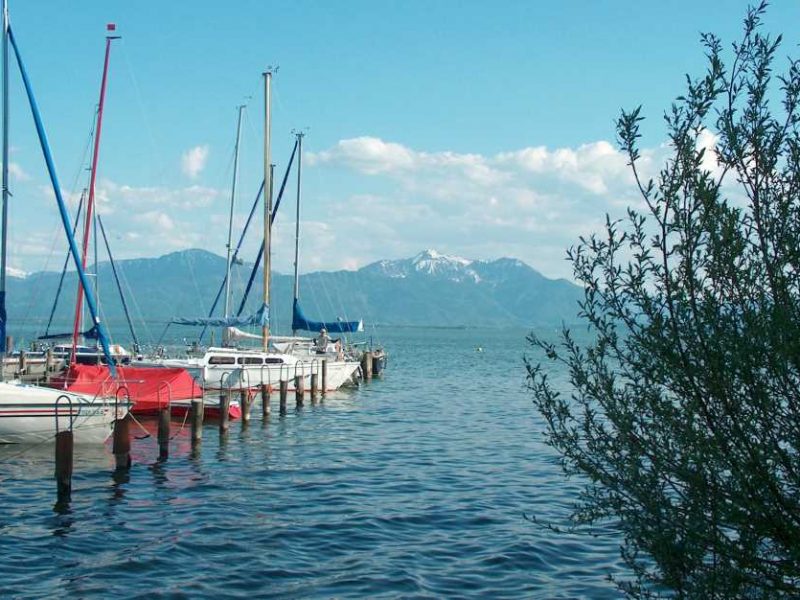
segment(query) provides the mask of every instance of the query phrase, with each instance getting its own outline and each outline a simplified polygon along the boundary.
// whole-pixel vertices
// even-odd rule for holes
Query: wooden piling
[[[310,378],[310,394],[312,403],[317,401],[318,393],[318,373],[312,371]]]
[[[304,377],[301,373],[301,375],[296,375],[294,379],[295,389],[296,406],[302,406],[304,402],[305,384]]]
[[[169,403],[159,409],[158,426],[158,434],[159,460],[167,460],[169,453],[170,425],[171,412]]]
[[[203,398],[193,398],[191,404],[191,436],[192,444],[194,445],[201,441],[202,437],[204,414],[204,403]]]
[[[240,402],[242,417],[242,426],[244,427],[248,425],[250,420],[251,403],[251,399],[249,391],[250,390],[244,389],[240,393]]]
[[[285,414],[286,410],[288,390],[288,380],[280,380],[280,387],[279,408],[280,414]]]
[[[327,359],[322,359],[321,364],[322,362],[322,379],[321,394],[325,397],[327,390]]]
[[[115,457],[115,465],[117,470],[130,468],[131,464],[130,450],[131,446],[130,437],[130,422],[132,418],[131,414],[126,414],[124,418],[116,420],[114,424],[113,439],[113,447],[112,451]]]
[[[270,394],[269,385],[266,383],[262,383],[261,386],[262,413],[262,417],[265,419],[269,417],[270,411]]]
[[[372,372],[373,376],[380,375],[383,367],[383,354],[381,351],[372,352]]]
[[[73,449],[74,439],[72,431],[66,430],[57,432],[55,442],[55,476],[57,484],[57,498],[58,502],[69,502],[71,499],[71,487],[73,468]]]
[[[45,355],[45,382],[49,382],[51,378],[52,373],[54,370],[52,348],[47,348]]]
[[[371,380],[372,376],[372,352],[366,350],[362,355],[361,363],[362,375],[363,379],[367,381]]]
[[[231,392],[227,392],[220,395],[219,402],[220,417],[219,418],[219,428],[220,434],[224,434],[228,432],[229,426],[229,412],[231,397]]]

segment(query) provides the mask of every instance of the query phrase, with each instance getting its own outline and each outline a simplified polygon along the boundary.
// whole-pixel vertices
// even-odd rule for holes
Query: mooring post
[[[304,376],[302,373],[299,375],[295,375],[294,382],[295,386],[295,390],[296,406],[300,407],[304,404],[305,381]]]
[[[371,380],[372,376],[372,353],[369,351],[363,351],[361,362],[362,376],[365,381]]]
[[[202,435],[204,415],[204,402],[202,397],[192,399],[191,406],[191,436],[192,444],[194,445],[202,440]]]
[[[286,410],[288,390],[288,380],[283,380],[283,378],[280,382],[279,412],[282,415],[286,414]]]
[[[262,418],[266,420],[269,416],[270,412],[270,391],[268,383],[262,383],[261,386],[262,414]]]
[[[74,441],[73,432],[69,430],[56,432],[55,447],[55,459],[56,465],[55,472],[55,476],[57,484],[57,499],[58,503],[65,502],[71,501],[71,487],[73,468],[73,447]]]
[[[132,418],[130,414],[126,414],[124,418],[116,420],[114,424],[113,439],[113,447],[112,451],[115,457],[115,465],[117,470],[121,470],[129,469],[131,465],[130,448],[131,450],[130,433],[130,422]]]
[[[380,350],[372,352],[372,372],[373,376],[380,375],[383,365],[383,353]]]
[[[321,392],[322,396],[325,396],[327,391],[327,359],[322,359],[321,364],[322,362],[322,379]]]
[[[250,421],[251,397],[248,389],[242,389],[240,393],[240,401],[242,416],[242,427],[246,427]]]
[[[229,428],[229,411],[232,394],[233,393],[229,391],[220,395],[219,402],[220,417],[219,418],[219,430],[221,435],[227,433]]]
[[[312,371],[310,377],[310,394],[312,403],[316,402],[318,394],[318,373],[314,371],[314,367],[312,365]]]
[[[159,460],[167,460],[169,453],[170,425],[171,412],[169,403],[159,408],[158,431]]]
[[[51,348],[47,348],[45,355],[45,382],[50,382],[51,376],[53,370],[53,356]]]

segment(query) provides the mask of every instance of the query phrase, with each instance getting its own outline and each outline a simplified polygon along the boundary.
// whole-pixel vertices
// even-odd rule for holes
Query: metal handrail
[[[68,404],[69,416],[69,431],[72,432],[75,419],[78,415],[73,412],[73,398],[66,394],[62,394],[57,397],[55,404],[55,409],[54,413],[55,417],[55,431],[57,436],[59,432],[59,406],[62,400],[66,400]],[[80,406],[78,411],[80,411]]]
[[[171,391],[171,387],[168,381],[161,381],[158,386],[157,391],[157,399],[159,411],[162,407],[161,402],[161,391],[162,387],[167,387],[167,407],[171,407],[172,396]]]

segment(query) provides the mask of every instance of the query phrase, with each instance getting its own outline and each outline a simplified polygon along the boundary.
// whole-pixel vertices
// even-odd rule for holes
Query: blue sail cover
[[[248,316],[234,316],[228,317],[185,319],[187,318],[174,318],[169,322],[173,324],[192,326],[210,326],[229,327],[251,325],[256,325],[265,326],[269,324],[269,309],[267,304],[263,304],[257,312]]]
[[[306,318],[301,308],[297,299],[294,299],[293,310],[292,330],[298,330],[318,332],[324,328],[330,333],[343,333],[363,331],[363,321],[347,321],[339,320],[332,322],[324,322],[312,321]]]
[[[72,338],[73,334],[71,331],[66,333],[47,334],[36,337],[39,340],[44,340],[68,338]],[[85,331],[80,334],[83,338],[88,339],[99,340],[99,332],[97,326],[92,326],[91,328]]]

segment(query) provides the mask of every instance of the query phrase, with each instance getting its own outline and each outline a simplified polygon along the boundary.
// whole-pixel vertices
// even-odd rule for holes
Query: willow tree
[[[619,583],[630,596],[675,595],[684,598],[800,596],[800,211],[799,64],[790,59],[782,76],[773,71],[781,39],[763,33],[764,4],[748,10],[742,39],[727,52],[715,35],[702,35],[709,67],[701,78],[687,78],[686,91],[664,115],[671,149],[662,169],[651,179],[644,177],[639,147],[641,110],[623,111],[617,123],[619,145],[628,158],[643,203],[620,220],[607,219],[603,233],[584,238],[567,255],[585,292],[580,311],[589,324],[591,342],[582,344],[565,328],[556,344],[531,334],[529,341],[547,355],[543,363],[528,362],[528,385],[547,426],[546,441],[559,452],[566,472],[583,476],[587,484],[571,515],[575,524],[614,523],[623,536],[622,555],[635,575]],[[547,377],[555,362],[568,371],[570,386],[556,385]],[[706,149],[710,132],[716,144]]]

